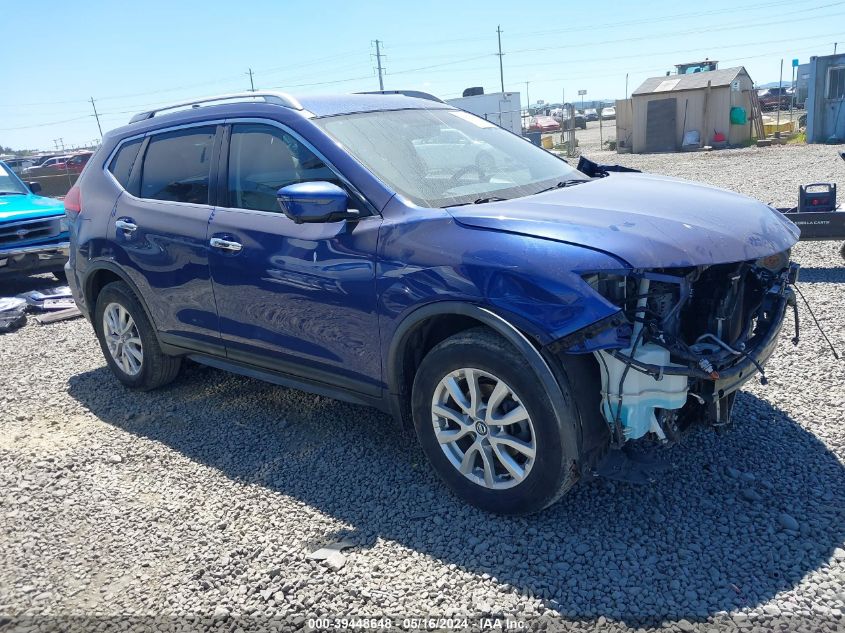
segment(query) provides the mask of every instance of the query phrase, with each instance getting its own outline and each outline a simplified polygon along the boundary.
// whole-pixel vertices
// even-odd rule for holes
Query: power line
[[[726,49],[747,47],[747,44],[736,44],[717,46],[704,46],[693,48],[687,48],[679,50],[665,51],[627,55],[625,59],[630,59],[640,57],[653,57],[663,55],[673,55],[687,53],[694,51],[716,51]],[[839,32],[824,34],[815,34],[811,36],[796,38],[780,39],[754,42],[760,45],[770,44],[789,43],[807,40],[817,40],[823,37],[831,37],[841,34]],[[567,59],[565,63],[570,64],[609,61],[619,61],[619,56],[612,56],[602,58],[590,57],[578,59]],[[552,62],[535,62],[523,64],[515,64],[508,67],[515,68],[549,66],[561,66],[561,61],[556,61]]]
[[[66,123],[89,118],[93,115],[88,114],[83,116],[57,121],[46,123],[42,123],[38,124],[4,128],[0,128],[0,131],[7,131],[38,128]]]
[[[604,46],[610,44],[625,43],[655,39],[655,34],[627,38],[590,42],[589,44],[573,43],[562,45],[533,48],[520,49],[510,52],[513,54],[542,52],[572,48],[584,48],[588,46]],[[845,13],[838,13],[820,16],[810,16],[776,21],[755,23],[754,27],[774,26],[785,24],[791,24],[798,21],[817,20],[837,17],[845,15]],[[662,39],[701,33],[700,27],[684,31],[677,31],[660,36]],[[748,23],[737,23],[719,26],[719,32],[740,29],[748,29]]]
[[[396,71],[390,73],[391,75],[408,74],[425,70],[446,67],[452,67],[458,64],[481,59],[486,59],[490,57],[490,53],[487,54],[479,55],[450,61],[426,66]]]
[[[609,28],[647,24],[672,20],[715,15],[726,13],[734,14],[740,11],[760,9],[783,5],[793,5],[795,0],[781,0],[774,2],[770,2],[742,7],[731,7],[727,9],[713,11],[709,10],[662,16],[651,17],[621,22],[593,23],[588,25],[575,27],[571,25],[565,28],[520,33],[512,36],[518,38],[533,37],[566,33],[602,30]],[[781,15],[814,11],[844,4],[845,1],[838,1],[827,4],[803,9]]]
[[[741,12],[785,5],[793,5],[795,0],[778,0],[773,2],[767,2],[741,6],[732,6],[726,9],[701,11],[683,13],[616,22],[592,23],[582,26],[570,25],[564,29],[557,29],[542,31],[510,32],[511,38],[519,38],[534,37],[538,35],[553,34],[563,32],[567,33],[597,30],[642,24],[649,24],[683,18],[716,15],[727,13],[734,14]],[[458,37],[439,40],[407,41],[392,46],[392,48],[402,48],[428,46],[455,43],[462,43],[488,40],[484,35],[470,38]],[[814,10],[820,7],[812,7],[804,10]]]

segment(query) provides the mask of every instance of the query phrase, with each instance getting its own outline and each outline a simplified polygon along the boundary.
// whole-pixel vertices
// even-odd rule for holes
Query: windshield
[[[5,164],[0,163],[0,195],[19,194],[27,195],[28,191],[18,178],[17,178]]]
[[[442,207],[489,199],[508,199],[534,194],[564,181],[589,179],[564,161],[488,121],[459,110],[415,110],[373,112],[327,117],[313,121],[389,187],[418,205],[426,207]]]

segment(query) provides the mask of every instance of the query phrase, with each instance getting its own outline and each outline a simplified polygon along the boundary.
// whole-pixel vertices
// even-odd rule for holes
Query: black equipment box
[[[815,184],[801,185],[799,188],[799,198],[798,213],[811,212],[828,212],[836,210],[836,193],[837,189],[836,184],[824,183],[813,183]]]

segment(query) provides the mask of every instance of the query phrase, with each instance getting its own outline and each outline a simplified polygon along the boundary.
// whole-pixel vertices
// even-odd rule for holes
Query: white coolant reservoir
[[[686,376],[665,375],[659,380],[632,367],[628,371],[621,389],[621,401],[619,400],[620,386],[626,363],[603,351],[598,351],[602,380],[602,414],[613,429],[618,409],[620,422],[626,439],[637,439],[651,431],[662,437],[662,432],[657,422],[654,408],[669,409],[680,409],[687,401],[688,380]],[[635,359],[643,363],[664,367],[680,365],[671,364],[669,350],[652,343],[646,343],[638,346],[634,355]],[[623,354],[631,356],[631,348],[620,350]]]

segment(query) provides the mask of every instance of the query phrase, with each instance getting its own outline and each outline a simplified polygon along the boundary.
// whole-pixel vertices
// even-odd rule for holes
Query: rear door
[[[110,219],[108,234],[115,247],[114,257],[139,289],[163,341],[184,347],[222,354],[216,308],[211,287],[207,231],[212,209],[212,194],[216,180],[216,165],[223,128],[215,124],[202,124],[154,133],[145,139],[133,167],[128,188],[118,199]]]
[[[225,248],[212,248],[210,262],[220,326],[229,359],[256,365],[324,384],[335,385],[372,396],[380,393],[381,373],[375,290],[375,259],[380,218],[318,154],[290,130],[268,122],[234,122],[228,132],[228,147],[221,158],[221,199],[209,226],[209,239],[224,240]],[[361,209],[362,220],[352,223],[344,221],[296,224],[280,211],[275,192],[285,185],[307,181],[330,181],[350,192],[350,207]]]

